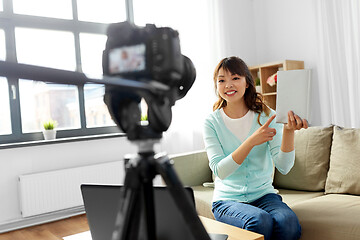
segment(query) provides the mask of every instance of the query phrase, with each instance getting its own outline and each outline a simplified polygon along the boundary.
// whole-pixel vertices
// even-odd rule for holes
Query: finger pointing
[[[268,127],[273,120],[276,116],[276,114],[272,115],[274,116],[271,116],[263,126],[266,127]]]

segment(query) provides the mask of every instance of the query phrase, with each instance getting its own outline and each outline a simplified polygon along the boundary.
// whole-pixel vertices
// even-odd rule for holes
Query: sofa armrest
[[[209,167],[209,163],[206,152],[203,150],[200,151],[181,153],[182,154],[170,155],[169,157],[174,163],[174,168],[180,180],[184,186],[196,186],[201,185],[205,182],[212,182],[212,173]]]

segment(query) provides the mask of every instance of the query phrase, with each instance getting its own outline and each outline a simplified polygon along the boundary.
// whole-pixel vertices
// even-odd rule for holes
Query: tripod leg
[[[155,159],[155,163],[157,172],[161,175],[166,183],[171,195],[182,215],[187,225],[195,239],[210,240],[210,238],[202,223],[197,214],[197,213],[183,187],[177,175],[172,166],[170,159],[166,156],[161,156]]]
[[[139,171],[139,178],[140,176],[143,191],[143,195],[142,197],[143,201],[144,211],[143,211],[147,237],[147,240],[156,240],[156,227],[154,203],[153,180],[155,176],[155,168],[151,161],[153,158],[154,154],[151,150],[150,152],[145,152],[139,153],[138,165],[137,167]]]
[[[139,228],[140,224],[141,212],[140,196],[140,183],[137,174],[136,170],[130,167],[126,173],[124,186],[121,190],[121,198],[119,202],[118,210],[113,233],[112,236],[112,240],[117,240],[138,239]]]
[[[145,240],[156,240],[156,230],[154,206],[154,201],[152,180],[153,180],[155,171],[154,166],[150,164],[150,160],[148,158],[152,159],[153,153],[148,156],[145,154],[134,160],[135,164],[133,166],[129,159],[126,160],[128,165],[125,178],[124,186],[122,189],[122,197],[120,200],[115,226],[112,237],[112,240],[135,240],[139,239],[139,232],[141,237],[146,237]]]
[[[144,198],[143,196],[144,204],[144,210],[146,226],[146,230],[148,238],[148,240],[156,240],[156,223],[155,219],[154,202],[154,198],[152,180],[149,182],[143,183],[143,190]]]

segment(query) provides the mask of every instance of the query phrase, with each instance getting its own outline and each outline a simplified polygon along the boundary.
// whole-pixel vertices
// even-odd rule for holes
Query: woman
[[[215,185],[212,210],[216,220],[265,235],[265,239],[299,239],[301,234],[301,228],[296,215],[282,200],[272,185],[274,165],[283,174],[287,174],[293,166],[295,157],[294,142],[294,131],[308,127],[307,122],[290,111],[288,115],[288,124],[279,124],[274,122],[275,112],[263,103],[262,95],[256,92],[253,79],[249,70],[245,63],[238,57],[229,57],[220,61],[214,72],[214,82],[216,91],[219,98],[213,108],[214,112],[205,120],[204,129],[204,141],[209,161],[209,165],[215,176]]]

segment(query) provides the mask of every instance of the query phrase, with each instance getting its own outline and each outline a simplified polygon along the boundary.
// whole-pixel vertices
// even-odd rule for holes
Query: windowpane
[[[80,33],[80,45],[82,69],[82,71],[90,77],[102,77],[102,53],[105,48],[105,44],[107,39],[106,35],[90,34]]]
[[[102,53],[105,47],[106,39],[105,35],[90,34],[80,33],[80,44],[82,68],[83,72],[89,77],[100,78],[102,77]],[[86,122],[88,128],[97,127],[110,126],[114,126],[115,124],[112,120],[110,115],[104,102],[103,101],[104,90],[104,86],[93,84],[86,84],[84,88],[85,104]]]
[[[21,14],[38,16],[45,17],[57,18],[66,19],[72,19],[72,4],[71,0],[50,0],[52,1],[46,0],[13,0],[13,5],[14,13]]]
[[[56,31],[22,28],[16,28],[15,31],[17,55],[18,61],[22,63],[37,65],[43,66],[74,71],[76,68],[75,53],[74,36],[71,32]]]
[[[0,0],[0,11],[3,11],[3,0]]]
[[[72,86],[51,84],[47,84],[40,82],[24,80],[19,80],[20,102],[22,123],[23,133],[42,131],[42,122],[52,119],[58,121],[58,129],[80,128],[79,106],[78,95],[78,90],[76,86]]]
[[[80,126],[78,91],[76,86],[59,85],[23,80],[19,82],[22,127],[24,133],[31,132],[42,131],[41,123],[49,119],[57,120],[59,129],[79,128]],[[15,29],[16,38],[17,56],[20,63],[30,64],[75,71],[75,51],[73,34],[69,32],[43,30],[22,28]]]
[[[95,22],[104,23],[110,23],[124,21],[126,20],[125,0],[77,0],[78,15],[78,19],[81,21]]]
[[[4,32],[1,28],[0,31],[0,60],[5,60],[6,56],[5,38]]]
[[[0,77],[0,135],[9,134],[11,134],[11,126],[10,109],[9,100],[8,83],[6,78]]]
[[[104,102],[103,99],[105,88],[106,87],[93,84],[87,84],[84,88],[85,100],[85,104],[86,120],[88,128],[95,127],[114,126],[115,124],[112,119]]]

